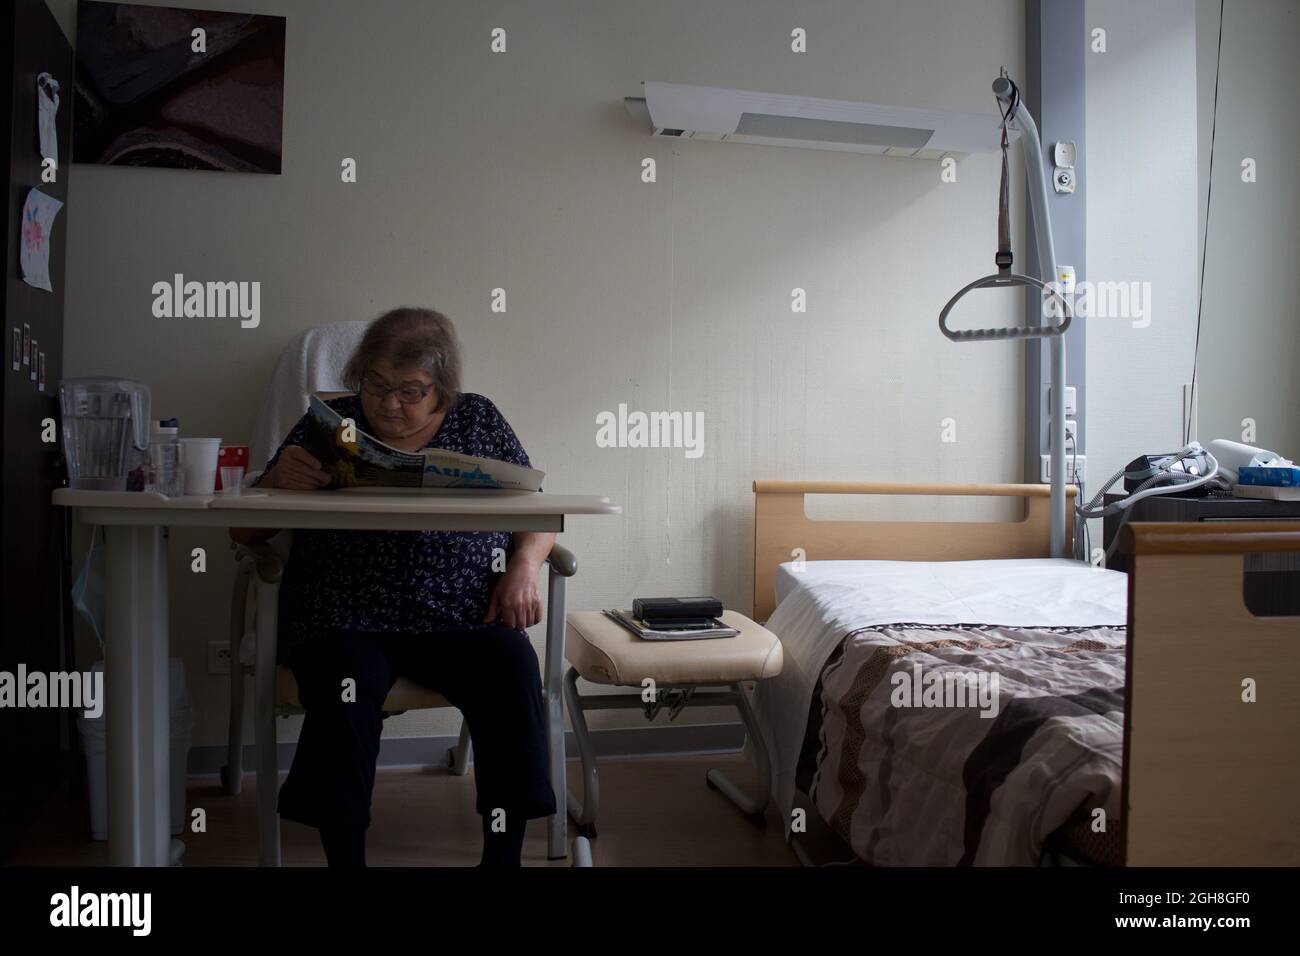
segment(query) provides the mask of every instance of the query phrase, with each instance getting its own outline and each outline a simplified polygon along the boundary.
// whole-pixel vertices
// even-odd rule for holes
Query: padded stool
[[[599,795],[596,762],[584,714],[588,710],[642,708],[651,721],[665,705],[674,719],[686,705],[734,705],[740,713],[752,749],[759,778],[756,795],[748,795],[715,768],[706,772],[706,784],[724,794],[757,826],[765,825],[765,811],[770,798],[770,761],[742,683],[767,679],[779,675],[783,664],[782,646],[775,635],[738,612],[727,610],[718,619],[740,632],[735,637],[654,642],[640,638],[597,611],[572,612],[568,615],[565,651],[570,667],[565,675],[564,694],[582,762],[583,784],[581,799],[571,788],[568,794],[568,811],[576,823],[580,838],[594,838]],[[596,684],[637,687],[637,694],[580,696],[576,684],[579,677]],[[654,681],[654,699],[647,703],[641,699],[646,680]],[[702,687],[726,687],[723,691],[701,692]]]

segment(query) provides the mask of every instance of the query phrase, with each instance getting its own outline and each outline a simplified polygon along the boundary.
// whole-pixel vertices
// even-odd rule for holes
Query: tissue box
[[[1290,466],[1246,466],[1238,469],[1238,484],[1245,485],[1279,487],[1300,487],[1300,467]]]

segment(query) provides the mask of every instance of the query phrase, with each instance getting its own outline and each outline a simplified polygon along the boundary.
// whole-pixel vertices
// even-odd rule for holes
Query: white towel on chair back
[[[249,478],[262,471],[289,432],[307,410],[310,395],[319,391],[344,391],[343,371],[370,323],[365,321],[347,321],[313,328],[293,337],[282,351],[276,363],[255,422],[253,443],[250,448]],[[255,663],[258,636],[255,622],[243,631],[238,654],[241,664],[251,666]],[[287,562],[292,541],[292,531],[281,531],[265,542]],[[274,630],[275,624],[263,624]]]
[[[261,472],[288,433],[308,408],[310,394],[319,391],[347,391],[342,379],[343,370],[369,324],[365,321],[347,321],[313,328],[294,337],[281,352],[266,390],[254,430],[254,440],[250,450],[249,473]]]

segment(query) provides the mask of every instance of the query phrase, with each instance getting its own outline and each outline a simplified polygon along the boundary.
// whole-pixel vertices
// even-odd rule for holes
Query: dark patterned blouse
[[[314,635],[333,630],[417,633],[481,625],[498,574],[492,571],[493,549],[512,551],[510,532],[458,532],[315,530],[297,529],[280,590],[279,659]],[[531,467],[530,460],[507,421],[488,398],[474,393],[461,393],[427,446]],[[352,418],[360,430],[371,432],[358,396],[347,396],[326,402],[342,416]],[[286,446],[304,443],[307,417],[303,415],[265,468],[269,472]]]

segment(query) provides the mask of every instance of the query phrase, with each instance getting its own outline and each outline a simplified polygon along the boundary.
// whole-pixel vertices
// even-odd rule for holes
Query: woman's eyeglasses
[[[371,375],[363,377],[362,386],[364,391],[373,396],[383,399],[390,393],[396,393],[399,402],[406,405],[415,404],[423,400],[434,388],[432,384],[426,385],[410,382],[405,382],[395,386],[390,386],[386,382]]]

